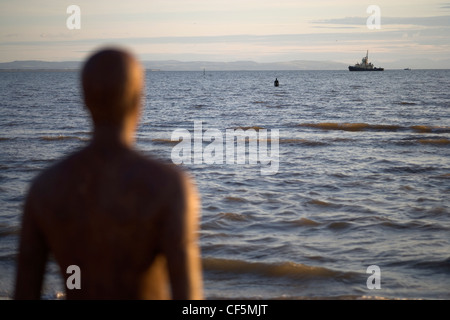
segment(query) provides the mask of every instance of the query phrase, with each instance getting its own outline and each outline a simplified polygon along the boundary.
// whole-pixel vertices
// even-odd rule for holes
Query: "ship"
[[[373,64],[368,61],[368,52],[367,50],[366,56],[362,58],[362,59],[361,63],[357,63],[353,66],[350,66],[348,67],[349,71],[384,71],[384,68],[374,67]]]

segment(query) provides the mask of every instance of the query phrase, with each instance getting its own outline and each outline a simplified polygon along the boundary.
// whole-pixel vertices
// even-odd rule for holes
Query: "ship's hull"
[[[349,66],[349,71],[384,71],[384,68],[364,68],[353,66]]]

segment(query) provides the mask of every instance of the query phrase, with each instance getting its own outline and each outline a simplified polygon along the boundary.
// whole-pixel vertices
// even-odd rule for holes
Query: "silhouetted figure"
[[[279,86],[279,82],[277,78],[276,78],[274,82],[274,86],[277,87]]]
[[[105,49],[91,56],[82,69],[82,84],[85,103],[92,117],[94,128],[92,141],[84,148],[72,154],[41,173],[32,184],[27,197],[23,215],[15,292],[15,299],[39,299],[49,253],[53,255],[65,280],[72,274],[67,272],[67,266],[75,265],[80,268],[81,289],[66,289],[66,299],[203,299],[200,253],[197,236],[199,203],[196,189],[184,173],[176,168],[145,157],[133,149],[135,132],[141,110],[144,75],[142,67],[132,55],[120,49]]]

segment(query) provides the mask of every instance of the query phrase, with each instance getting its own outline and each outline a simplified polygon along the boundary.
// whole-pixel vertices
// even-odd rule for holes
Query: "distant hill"
[[[143,61],[144,68],[151,70],[172,71],[231,71],[244,70],[255,71],[259,70],[263,71],[268,70],[347,70],[349,64],[331,61],[320,61],[298,60],[283,62],[262,63],[251,61],[218,62],[204,61],[187,61],[168,60],[164,61]],[[51,62],[31,60],[29,61],[16,61],[4,63],[0,63],[0,70],[77,70],[82,66],[82,62],[78,61]],[[450,59],[437,61],[426,59],[405,59],[400,61],[382,62],[377,63],[378,66],[386,68],[384,70],[409,68],[416,69],[450,69]]]
[[[317,61],[307,61],[301,60],[286,62],[262,63],[251,61],[220,62],[202,61],[184,61],[169,60],[165,61],[144,61],[143,64],[146,69],[169,71],[201,71],[205,69],[209,71],[223,71],[246,70],[342,70],[347,68],[346,64],[328,61],[323,62]],[[76,61],[55,62],[37,61],[32,60],[30,61],[16,61],[4,63],[0,63],[0,70],[76,70],[80,68],[82,64]]]
[[[30,60],[28,61],[16,61],[4,63],[0,63],[0,69],[6,69],[11,70],[15,69],[24,70],[37,70],[41,69],[48,70],[75,70],[80,69],[81,63],[77,61],[53,62],[40,61],[34,60]]]
[[[415,59],[404,59],[400,61],[395,61],[383,63],[383,67],[386,69],[401,69],[405,68],[420,69],[450,69],[450,59],[437,60],[425,59]]]
[[[260,70],[262,71],[267,70],[342,70],[347,68],[346,64],[335,62],[306,61],[302,60],[285,62],[261,63],[250,61],[219,62],[201,61],[196,61],[184,62],[171,60],[169,61],[147,61],[143,63],[147,69],[157,69],[167,71],[200,71],[205,69],[209,71],[224,71],[247,70],[253,71]]]

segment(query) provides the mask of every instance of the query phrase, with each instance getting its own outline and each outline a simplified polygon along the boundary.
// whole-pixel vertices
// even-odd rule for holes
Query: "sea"
[[[413,70],[376,72],[322,71],[190,71],[180,72],[146,71],[142,117],[136,136],[136,147],[148,156],[180,166],[195,180],[201,199],[200,234],[205,299],[450,299],[450,70]],[[22,210],[29,183],[39,172],[67,154],[88,144],[92,134],[91,121],[83,105],[78,71],[22,71],[0,71],[0,298],[9,299],[13,297],[16,260]],[[64,283],[52,259],[47,266],[43,291],[43,299],[64,299]],[[226,158],[227,150],[238,150],[238,135],[230,143],[226,132],[243,134],[244,153],[236,153],[236,158]],[[279,87],[274,86],[275,77],[279,80]]]

